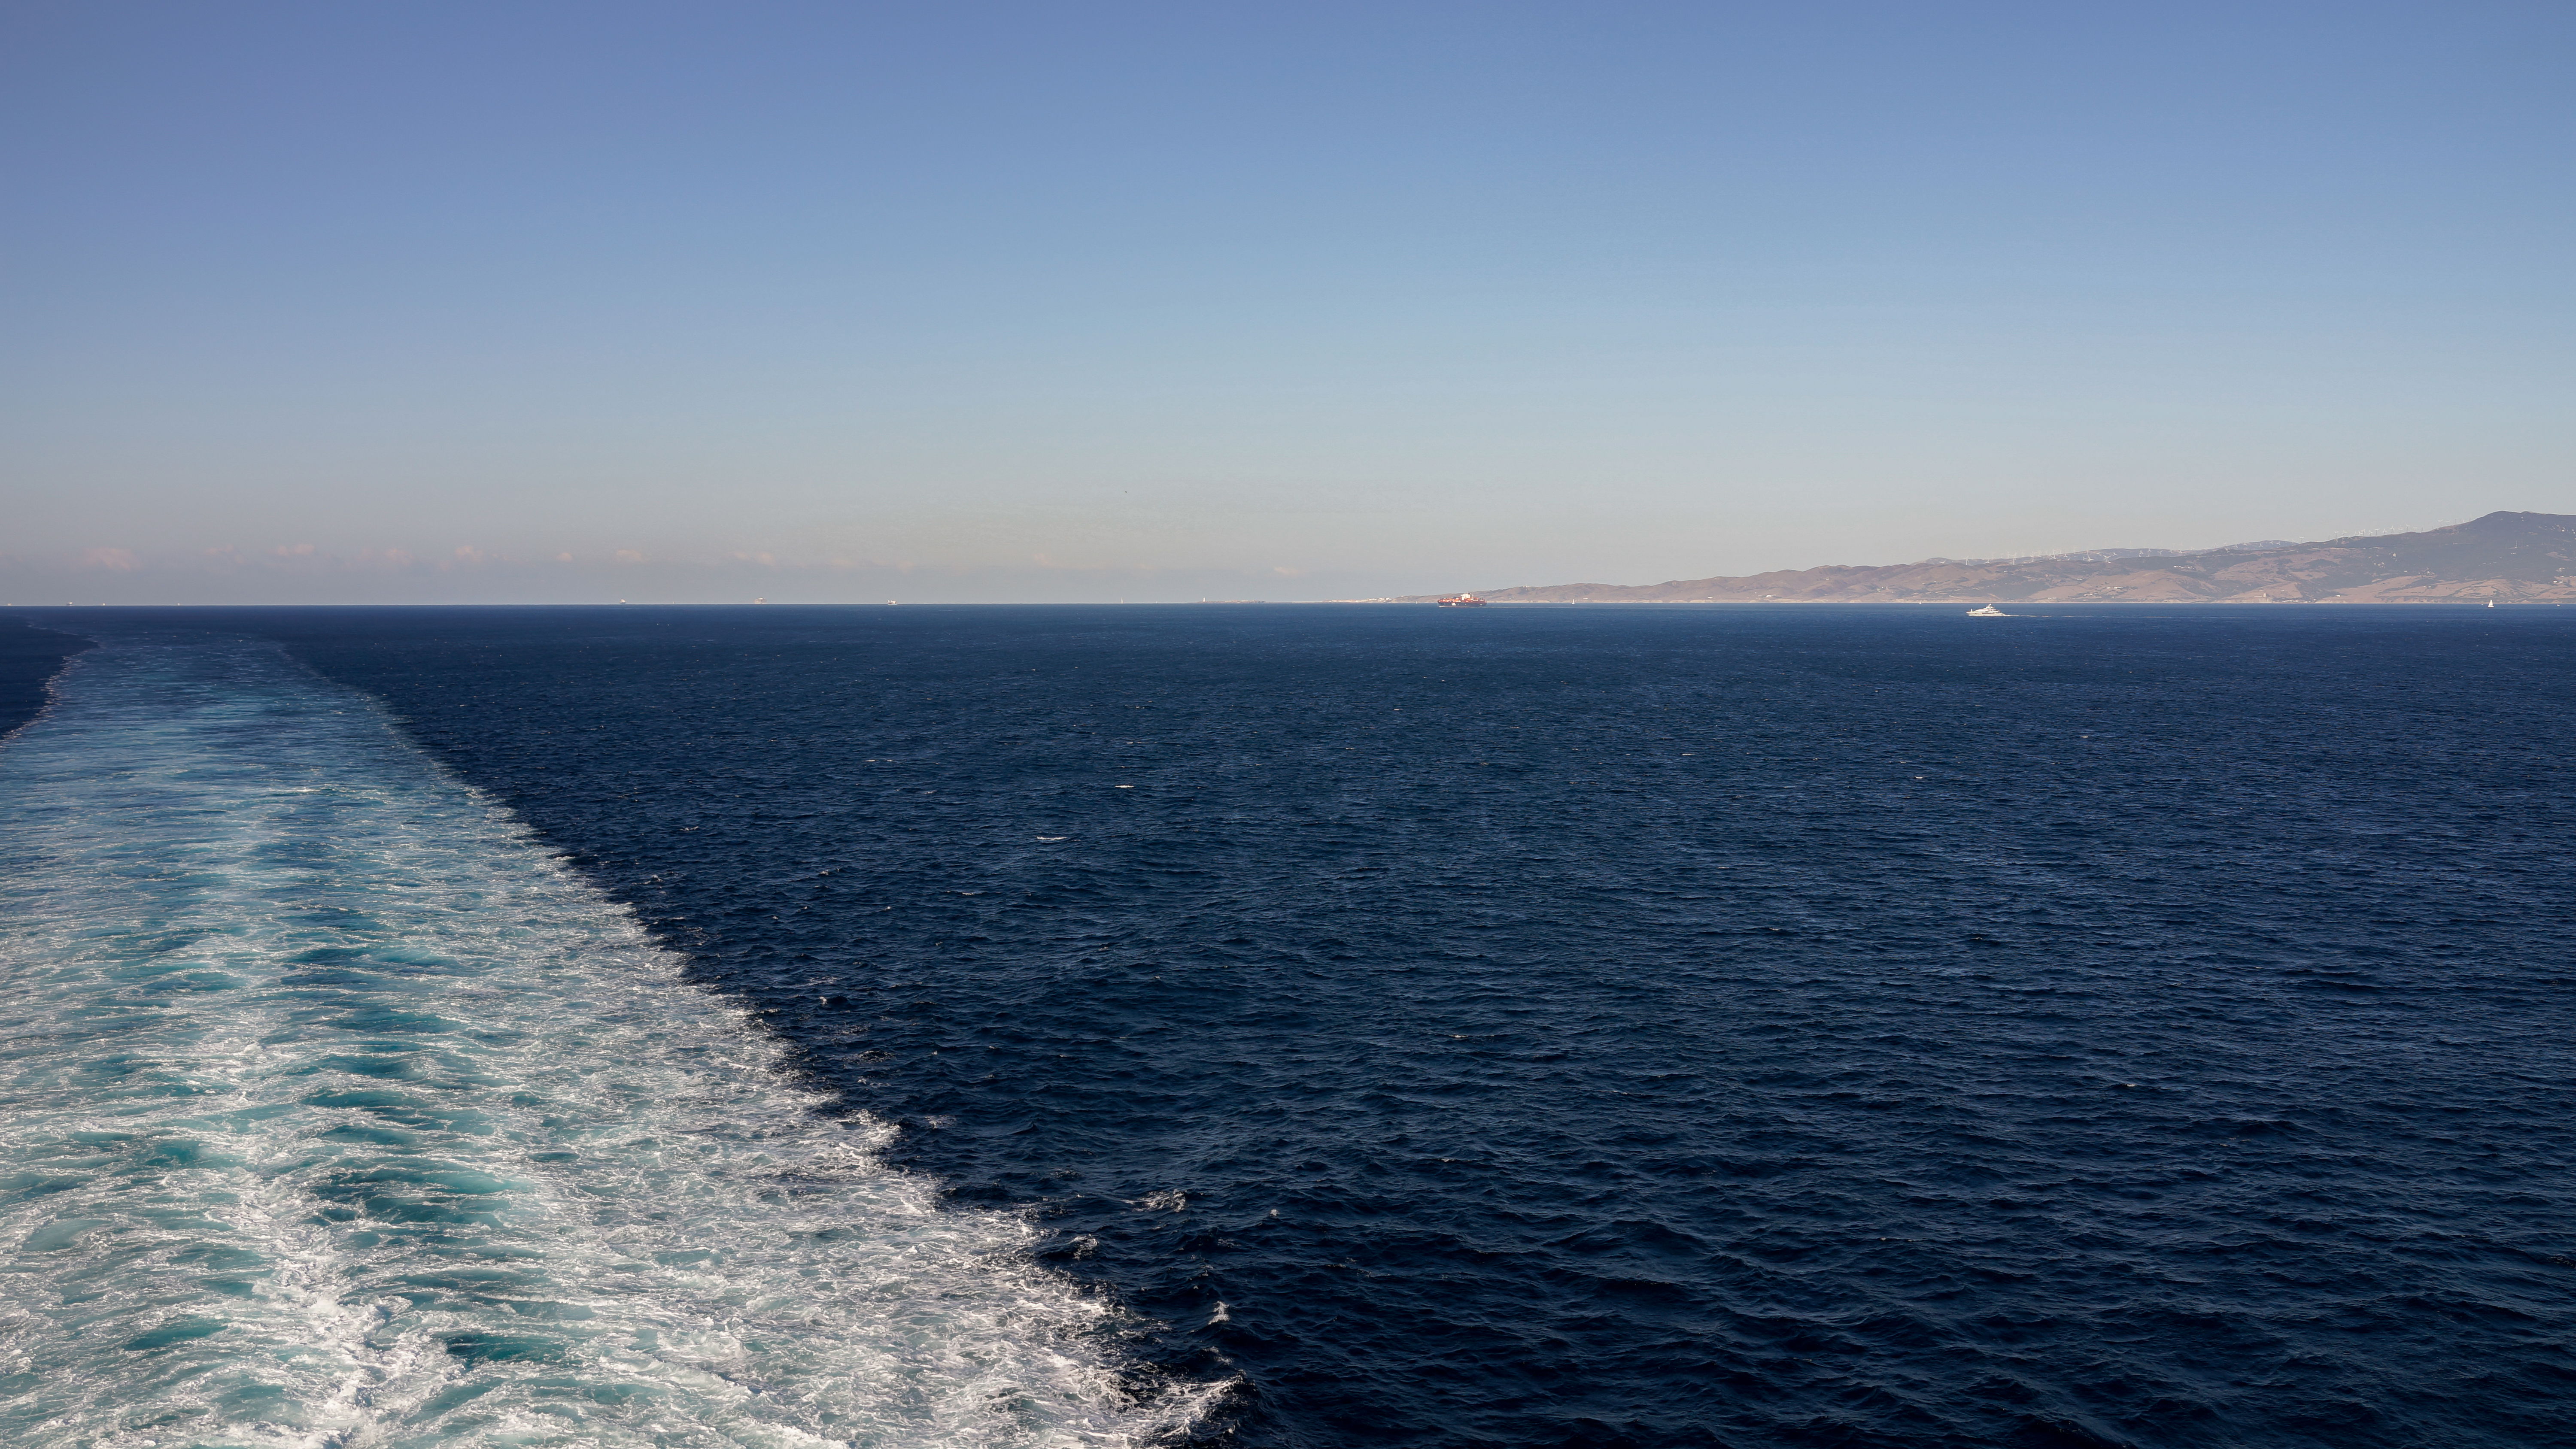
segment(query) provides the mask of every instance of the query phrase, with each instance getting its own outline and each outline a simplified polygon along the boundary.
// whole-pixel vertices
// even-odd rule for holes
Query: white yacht
[[[1968,617],[2013,617],[1991,604],[1967,612]]]

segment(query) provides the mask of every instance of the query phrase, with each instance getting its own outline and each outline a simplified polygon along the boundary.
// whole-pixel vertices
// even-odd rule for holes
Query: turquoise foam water
[[[1121,1360],[1119,1311],[1029,1261],[1033,1230],[1016,1215],[941,1208],[934,1183],[880,1165],[881,1124],[826,1113],[744,1015],[680,979],[679,963],[493,807],[414,752],[371,705],[255,643],[113,642],[73,666],[51,711],[0,747],[0,1121],[0,1248],[0,1440],[61,1445],[1139,1445],[1183,1433],[1209,1391],[1162,1385]]]

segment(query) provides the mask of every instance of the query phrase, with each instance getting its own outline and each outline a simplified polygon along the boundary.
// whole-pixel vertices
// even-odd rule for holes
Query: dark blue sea
[[[2045,608],[1980,620],[1955,607],[778,607],[11,611],[91,642],[0,756],[9,859],[10,1278],[0,1438],[66,1444],[1636,1446],[2528,1446],[2576,1441],[2576,612],[2547,608]],[[24,683],[61,659],[25,633],[0,652]]]

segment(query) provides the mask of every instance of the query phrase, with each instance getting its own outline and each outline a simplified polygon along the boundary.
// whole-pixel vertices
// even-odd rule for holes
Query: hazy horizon
[[[838,561],[810,564],[773,560],[521,559],[479,554],[434,558],[330,555],[282,550],[265,558],[237,554],[191,559],[95,558],[45,575],[29,568],[10,575],[15,584],[46,580],[75,586],[72,598],[0,597],[0,607],[123,604],[139,605],[528,603],[533,604],[916,603],[1065,603],[1324,602],[1478,588],[1582,582],[1659,583],[1667,580],[1528,580],[1507,584],[1441,585],[1409,591],[1319,591],[1333,579],[1274,574],[1267,593],[1186,592],[1193,579],[1211,589],[1246,580],[1220,571],[1054,568],[1041,575],[1058,583],[1057,593],[1041,597],[1027,572],[913,567]],[[1912,563],[1932,556],[1972,562],[2027,555],[1925,555],[1906,559],[1824,560],[1828,563]],[[76,586],[109,579],[125,583],[115,597],[78,597]],[[2098,544],[2089,549],[2169,547],[2161,544]],[[1816,565],[1770,565],[1740,571],[1746,574]],[[2184,545],[2178,552],[2263,540]],[[2430,529],[2466,520],[2444,518],[2422,526]],[[2037,551],[2043,555],[2088,551],[2075,548]]]
[[[2563,73],[2576,11],[2535,4],[2173,6],[2123,13],[2044,6],[1317,6],[1289,14],[1199,7],[457,6],[430,11],[28,4],[0,16],[0,428],[0,602],[1149,601],[1363,597],[1583,581],[1639,583],[1786,568],[2392,533],[2502,510],[2576,512],[2568,192],[2548,184],[2576,131]]]

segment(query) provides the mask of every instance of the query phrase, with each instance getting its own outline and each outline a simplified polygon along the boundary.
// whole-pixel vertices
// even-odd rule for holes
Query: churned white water
[[[1118,1311],[1030,1262],[1031,1228],[1009,1214],[939,1207],[933,1183],[878,1164],[881,1127],[838,1116],[781,1072],[777,1047],[719,1000],[690,985],[622,910],[560,866],[513,821],[412,750],[369,704],[256,643],[110,643],[72,668],[52,709],[0,749],[0,1254],[0,1442],[72,1446],[1142,1445],[1180,1434],[1209,1391],[1161,1383],[1118,1358]]]

